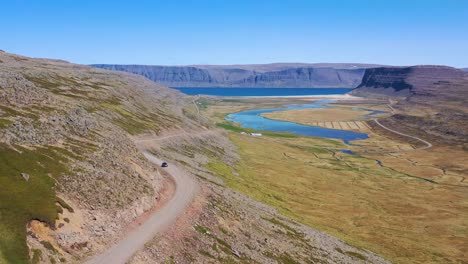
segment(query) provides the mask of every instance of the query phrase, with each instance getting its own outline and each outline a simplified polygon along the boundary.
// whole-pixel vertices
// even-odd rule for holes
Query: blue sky
[[[179,65],[186,64],[237,64],[283,62],[353,62],[398,65],[441,64],[459,67],[468,67],[468,0],[387,0],[330,0],[326,1],[298,0],[271,1],[255,0],[142,1],[38,0],[10,0],[2,2],[0,21],[0,50],[35,57],[57,58],[85,64],[100,63]]]

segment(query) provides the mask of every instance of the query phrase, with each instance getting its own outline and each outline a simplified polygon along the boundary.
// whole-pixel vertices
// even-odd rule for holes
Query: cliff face
[[[413,66],[411,67],[383,67],[370,69],[366,69],[361,84],[354,90],[351,93],[355,95],[369,95],[377,96],[381,95],[407,97],[416,97],[423,96],[427,97],[456,96],[466,92],[465,88],[467,81],[467,74],[460,70],[454,68],[443,66]]]
[[[173,87],[257,87],[261,88],[265,87],[276,88],[284,87],[293,88],[318,88],[322,87],[331,88],[342,87],[344,88],[355,87],[360,83],[364,73],[364,69],[373,65],[323,64],[282,64],[260,65],[204,66],[156,66],[134,65],[114,65],[98,64],[92,66],[105,69],[123,71],[129,72],[142,75],[156,82]]]
[[[359,83],[364,73],[364,69],[357,69],[353,70],[328,68],[320,68],[303,67],[299,68],[295,68],[272,72],[268,72],[260,74],[256,74],[237,82],[238,86],[247,87],[296,87],[303,88],[324,87],[328,88],[335,87],[356,87]]]
[[[177,83],[184,84],[192,82],[199,83],[212,83],[216,81],[214,79],[207,70],[195,68],[195,67],[172,67],[157,66],[135,65],[93,65],[94,67],[118,71],[123,71],[133,73],[144,76],[149,79],[163,84],[172,83]]]

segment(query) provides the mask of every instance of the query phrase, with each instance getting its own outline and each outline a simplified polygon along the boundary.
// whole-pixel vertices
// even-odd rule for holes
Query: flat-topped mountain
[[[283,87],[294,88],[345,88],[356,87],[361,81],[363,75],[366,68],[377,67],[380,65],[366,64],[359,64],[343,63],[339,64],[325,63],[310,64],[302,63],[274,63],[272,64],[232,65],[200,65],[178,66],[136,65],[124,65],[96,64],[91,66],[105,69],[130,72],[144,76],[156,82],[173,87],[260,87],[279,88]]]
[[[351,93],[355,95],[384,95],[406,97],[418,97],[433,98],[448,97],[454,100],[460,99],[460,96],[468,94],[468,74],[458,69],[445,66],[421,65],[422,66],[400,67],[383,67],[366,69],[361,84]]]

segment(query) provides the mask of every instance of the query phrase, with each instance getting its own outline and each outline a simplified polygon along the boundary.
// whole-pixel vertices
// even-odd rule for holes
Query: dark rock
[[[368,94],[391,96],[416,96],[423,97],[444,95],[448,96],[452,93],[467,92],[463,87],[456,87],[459,85],[464,86],[468,83],[467,79],[467,74],[460,70],[454,68],[443,66],[414,66],[410,67],[383,67],[370,69],[366,69],[360,85],[350,93],[357,95],[370,95]]]

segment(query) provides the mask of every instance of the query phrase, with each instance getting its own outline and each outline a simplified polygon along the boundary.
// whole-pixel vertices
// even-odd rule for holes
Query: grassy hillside
[[[155,169],[143,159],[131,140],[131,136],[144,133],[156,134],[181,127],[197,127],[183,113],[182,109],[187,102],[182,95],[137,76],[129,74],[110,72],[60,61],[28,58],[1,52],[0,57],[0,164],[0,186],[0,263],[28,263],[30,253],[35,260],[68,258],[73,255],[75,246],[71,245],[67,253],[56,244],[39,236],[32,236],[33,245],[43,245],[29,253],[26,241],[28,222],[34,219],[43,222],[58,234],[62,228],[55,225],[66,209],[69,213],[75,210],[57,195],[72,201],[84,210],[105,210],[109,213],[120,211],[140,203],[145,196],[150,202],[157,194],[160,178],[150,179],[148,174]],[[95,234],[88,232],[85,238],[92,245]],[[123,214],[122,219],[130,218]]]

